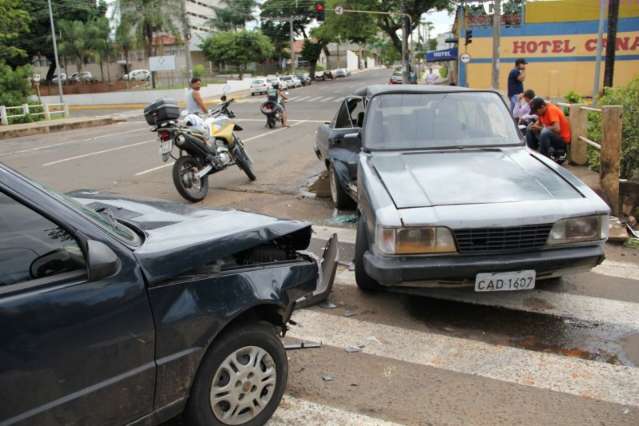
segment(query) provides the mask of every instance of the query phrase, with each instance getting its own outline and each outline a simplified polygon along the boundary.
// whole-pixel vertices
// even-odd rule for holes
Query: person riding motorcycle
[[[267,100],[275,104],[276,108],[281,112],[282,116],[282,123],[283,127],[290,127],[288,124],[288,120],[287,111],[285,106],[285,102],[289,100],[285,92],[281,87],[280,84],[276,82],[277,83],[273,83],[272,87],[268,89],[267,94]]]

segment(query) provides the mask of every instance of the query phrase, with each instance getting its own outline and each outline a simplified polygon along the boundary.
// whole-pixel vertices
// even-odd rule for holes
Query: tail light
[[[168,141],[170,138],[170,132],[166,130],[161,130],[163,131],[159,131],[159,137],[161,141]]]

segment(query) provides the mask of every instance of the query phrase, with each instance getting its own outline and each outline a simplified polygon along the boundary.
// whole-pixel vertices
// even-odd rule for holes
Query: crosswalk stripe
[[[470,289],[457,290],[441,288],[431,289],[420,289],[418,294],[437,299],[454,301],[479,305],[504,308],[514,310],[548,315],[585,321],[623,325],[639,331],[639,304],[634,303],[575,294],[546,291],[537,289],[518,292],[476,293]],[[354,272],[345,270],[336,274],[335,285],[356,286]]]
[[[339,97],[335,99],[334,98],[333,102],[340,102],[345,98],[341,97]]]
[[[289,335],[299,339],[318,341],[334,347],[344,348],[355,345],[364,345],[362,352],[367,354],[409,363],[492,379],[514,384],[548,390],[625,405],[639,407],[639,368],[621,366],[546,353],[490,344],[472,340],[407,329],[332,315],[309,310],[301,310],[294,313],[293,318],[299,325],[291,329]]]
[[[375,418],[339,409],[332,407],[285,395],[280,405],[270,421],[266,424],[270,426],[289,425],[316,425],[339,426],[394,426],[400,424],[385,421]]]
[[[592,272],[601,275],[634,280],[639,280],[639,265],[633,263],[605,260],[602,264],[592,269]],[[349,228],[345,228],[322,226],[313,226],[316,239],[326,240],[334,233],[338,234],[339,241],[343,243],[354,244],[356,236],[356,230]]]
[[[326,97],[321,99],[317,102],[328,102],[334,99],[333,97]]]
[[[311,98],[311,96],[304,96],[299,98],[295,101],[299,102],[304,101]]]
[[[308,102],[315,102],[324,97],[322,96],[318,96],[320,97],[316,97],[308,100]]]

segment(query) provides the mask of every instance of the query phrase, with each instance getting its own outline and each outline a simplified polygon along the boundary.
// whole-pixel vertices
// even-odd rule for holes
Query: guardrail
[[[49,120],[59,115],[63,117],[69,117],[69,108],[67,104],[56,103],[58,104],[35,104],[31,105],[25,104],[18,106],[8,107],[0,104],[0,125],[9,125],[9,119],[30,116],[43,116],[45,120]],[[11,111],[20,111],[20,113],[16,113],[10,114]]]
[[[569,108],[569,118],[572,135],[570,155],[572,162],[578,165],[584,165],[588,162],[587,147],[591,146],[600,151],[600,183],[604,197],[611,208],[613,215],[618,215],[620,208],[620,197],[619,193],[620,177],[620,167],[622,136],[622,106],[615,105],[598,108],[580,104],[557,103],[558,106]],[[591,112],[601,113],[602,119],[602,140],[598,142],[587,138],[588,114]]]

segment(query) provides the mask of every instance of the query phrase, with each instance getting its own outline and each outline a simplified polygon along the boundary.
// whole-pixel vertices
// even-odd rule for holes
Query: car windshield
[[[498,94],[487,92],[468,92],[464,93],[392,93],[379,95],[372,98],[368,107],[365,130],[365,148],[376,150],[426,149],[432,148],[500,146],[521,144],[517,132],[508,110]]]
[[[262,80],[255,80],[254,79],[253,84],[260,85],[258,84],[262,84],[265,82]]]
[[[292,79],[290,78],[292,77],[281,77],[281,80],[287,80],[287,81]]]

